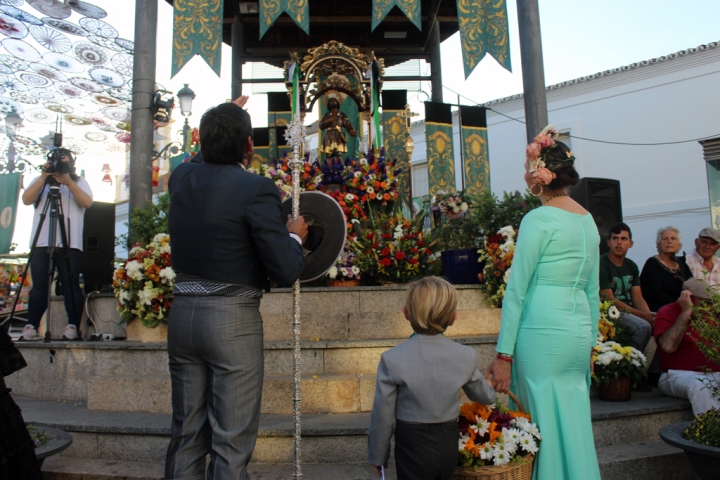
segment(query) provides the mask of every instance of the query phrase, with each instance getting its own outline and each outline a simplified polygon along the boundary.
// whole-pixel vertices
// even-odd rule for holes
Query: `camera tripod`
[[[55,260],[57,231],[59,225],[61,248],[70,281],[70,285],[65,286],[64,295],[70,294],[75,310],[74,273],[71,268],[70,253],[60,190],[60,185],[52,179],[48,182],[49,191],[39,218],[38,225],[31,246],[29,257],[20,282],[20,288],[17,293],[10,315],[0,326],[4,328],[4,323],[11,324],[20,295],[20,291],[25,283],[32,259],[36,252],[37,243],[49,209],[50,212],[50,221],[48,228],[47,256],[49,254],[48,269],[48,297],[46,315],[48,327],[43,340],[48,343],[51,339],[50,325],[52,302],[52,283],[56,267]],[[78,328],[78,339],[82,338],[80,329]],[[78,312],[73,312],[76,316]],[[68,319],[71,324],[72,319]]]

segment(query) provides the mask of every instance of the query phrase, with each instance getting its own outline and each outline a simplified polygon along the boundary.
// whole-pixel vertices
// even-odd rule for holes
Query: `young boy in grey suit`
[[[403,312],[415,332],[407,341],[383,353],[378,369],[375,398],[372,410],[369,434],[369,461],[378,475],[387,467],[392,431],[395,423],[395,458],[398,480],[446,480],[451,478],[458,462],[458,420],[461,387],[471,401],[490,405],[495,399],[495,392],[477,368],[477,353],[473,348],[456,343],[442,334],[456,320],[457,296],[454,286],[440,277],[427,277],[409,285]]]

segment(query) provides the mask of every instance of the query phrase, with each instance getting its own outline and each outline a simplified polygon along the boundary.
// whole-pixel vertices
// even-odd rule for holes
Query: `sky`
[[[550,85],[720,40],[720,0],[687,0],[681,4],[671,0],[539,0],[543,56],[546,84]],[[464,78],[458,33],[441,44],[444,102],[473,105],[523,92],[516,1],[508,0],[508,10],[512,72],[508,72],[488,56],[478,65],[468,79]],[[223,45],[220,78],[198,56],[190,61],[174,78],[170,79],[172,26],[172,8],[165,0],[158,0],[156,82],[175,94],[187,83],[196,95],[189,124],[196,127],[203,111],[230,98],[231,54],[229,46]],[[108,12],[107,22],[117,29],[121,37],[134,39],[134,2],[127,0],[89,0]],[[98,153],[98,158],[81,159],[96,200],[114,202],[114,187],[102,183],[99,170],[109,159]],[[14,238],[20,252],[29,250],[32,208],[21,205],[16,223]],[[255,127],[267,126],[267,108],[265,95],[251,96],[248,106]],[[177,101],[174,113],[173,138],[177,140],[183,121]],[[408,94],[413,110],[422,113],[420,101],[425,95]],[[124,165],[113,156],[113,175],[123,174]],[[430,94],[429,82],[424,83],[423,90]],[[30,174],[26,184],[34,175]]]

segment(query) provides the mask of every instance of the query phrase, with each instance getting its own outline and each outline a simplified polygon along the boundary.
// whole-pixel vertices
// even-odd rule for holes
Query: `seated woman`
[[[678,228],[673,226],[669,226],[658,229],[656,243],[658,255],[649,258],[644,265],[640,277],[642,294],[652,312],[656,312],[662,307],[677,300],[682,290],[682,285],[685,280],[692,278],[692,274],[684,259],[676,257],[682,246],[681,234]]]

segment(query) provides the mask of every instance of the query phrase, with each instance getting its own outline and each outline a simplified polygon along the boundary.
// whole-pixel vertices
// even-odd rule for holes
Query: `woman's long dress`
[[[533,480],[587,480],[600,479],[592,429],[589,394],[591,349],[596,343],[599,314],[599,235],[591,214],[581,215],[552,207],[540,207],[526,215],[521,224],[509,281],[503,303],[502,321],[497,351],[514,355],[512,389],[540,429],[542,439],[533,474]]]

